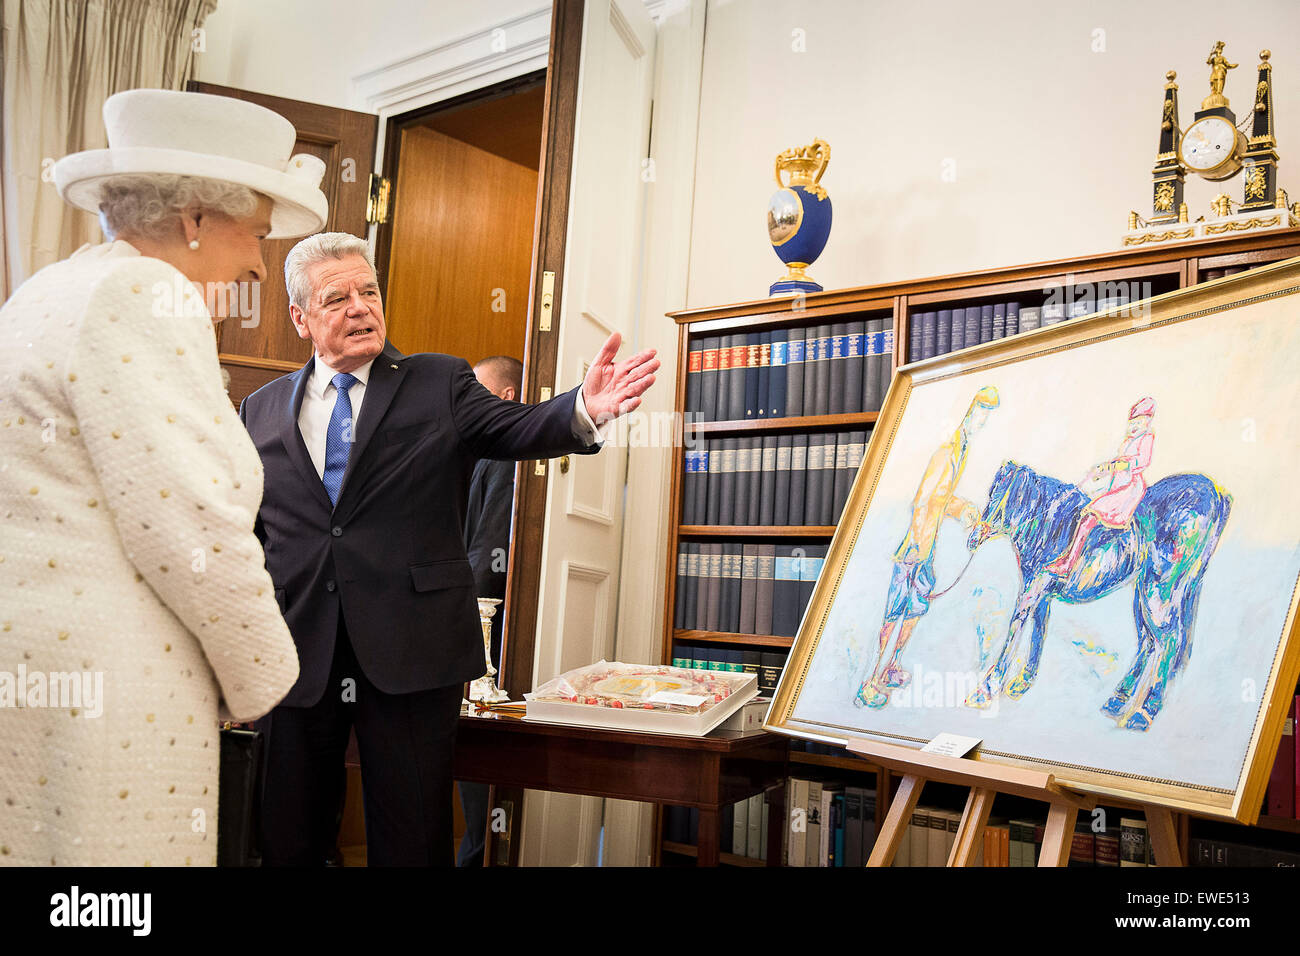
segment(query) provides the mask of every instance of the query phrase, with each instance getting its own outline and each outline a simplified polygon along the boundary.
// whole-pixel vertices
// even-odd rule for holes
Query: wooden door
[[[648,142],[656,34],[654,25],[639,0],[589,0],[585,3],[570,190],[562,275],[556,277],[554,390],[557,394],[580,383],[590,360],[611,331],[630,337],[637,304],[644,183],[641,173]],[[566,670],[613,656],[621,552],[626,450],[610,446],[595,456],[573,456],[565,462],[551,462],[549,488],[546,500],[532,667],[534,686]],[[529,793],[525,807],[521,860],[528,865],[596,865],[604,800],[552,793]],[[556,268],[542,257],[542,272]]]
[[[298,134],[294,152],[310,153],[323,160],[327,168],[320,187],[329,201],[329,217],[323,231],[349,232],[365,239],[368,182],[375,152],[378,117],[372,114],[334,108],[191,80],[187,87],[190,91],[227,96],[270,108],[292,122]],[[254,320],[230,319],[218,324],[218,346],[222,364],[231,374],[230,397],[236,404],[261,385],[304,364],[312,356],[311,342],[298,338],[288,315],[288,299],[283,278],[284,259],[298,239],[267,240],[262,248],[269,275],[259,291],[258,314]]]
[[[489,356],[505,354],[522,360],[526,333],[529,274],[534,234],[538,171],[422,125],[404,128],[391,211],[391,242],[385,299],[389,341],[405,353],[435,351],[462,357],[472,365]]]

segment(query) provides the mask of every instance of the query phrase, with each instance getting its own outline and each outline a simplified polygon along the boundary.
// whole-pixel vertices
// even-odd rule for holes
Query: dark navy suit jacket
[[[503,401],[479,384],[464,359],[429,353],[405,356],[388,343],[373,363],[337,505],[332,506],[300,435],[297,418],[313,362],[260,388],[243,402],[239,413],[260,454],[264,469],[264,491],[256,528],[280,605],[299,651],[300,677],[281,705],[306,707],[319,702],[329,677],[340,613],[358,661],[371,682],[386,693],[408,693],[456,684],[481,676],[485,666],[475,580],[463,542],[467,491],[476,459],[540,459],[599,450],[585,445],[571,431],[578,388],[535,406]]]

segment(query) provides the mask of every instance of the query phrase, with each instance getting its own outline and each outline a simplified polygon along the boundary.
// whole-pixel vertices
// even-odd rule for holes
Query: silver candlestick
[[[468,700],[486,703],[498,703],[508,700],[509,696],[496,685],[495,678],[497,671],[491,661],[491,621],[502,601],[498,599],[477,598],[483,635],[486,670],[484,675],[471,682]]]

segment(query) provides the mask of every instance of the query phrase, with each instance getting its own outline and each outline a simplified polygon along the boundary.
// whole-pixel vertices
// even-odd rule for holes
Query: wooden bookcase
[[[1019,300],[1022,308],[1041,305],[1052,287],[1142,282],[1145,296],[1166,293],[1204,281],[1211,270],[1248,268],[1300,256],[1299,228],[1173,244],[1155,245],[1058,260],[814,293],[799,301],[788,298],[763,299],[669,313],[679,329],[675,410],[684,422],[690,343],[697,336],[817,325],[891,316],[895,345],[891,370],[914,359],[908,352],[913,315],[951,305],[969,306],[998,301]],[[681,524],[684,477],[683,457],[679,450],[674,456],[670,491],[662,662],[671,664],[674,643],[736,645],[760,651],[791,648],[792,637],[674,629],[678,548],[683,541],[829,542],[835,528],[828,526],[714,526]],[[679,439],[695,435],[715,437],[791,432],[839,432],[873,428],[877,412],[682,424]],[[792,773],[876,776],[878,826],[886,812],[898,778],[853,756],[832,756],[791,751]],[[1258,828],[1300,835],[1300,820],[1261,816]],[[1186,815],[1175,815],[1184,855],[1196,826]],[[695,848],[663,842],[661,833],[657,843],[662,852],[689,856]],[[1124,808],[1123,801],[1106,800],[1103,805]],[[749,865],[741,856],[732,861],[723,861]]]

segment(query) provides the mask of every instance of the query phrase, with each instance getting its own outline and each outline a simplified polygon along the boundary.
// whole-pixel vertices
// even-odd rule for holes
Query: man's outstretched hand
[[[631,412],[640,404],[642,394],[654,383],[656,371],[661,365],[653,349],[644,350],[621,362],[615,363],[614,358],[621,344],[621,336],[615,332],[605,342],[589,368],[582,387],[582,394],[587,412],[597,426]]]

